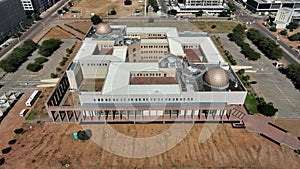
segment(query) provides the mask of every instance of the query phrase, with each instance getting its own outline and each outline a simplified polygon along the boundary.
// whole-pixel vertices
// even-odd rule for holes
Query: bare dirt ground
[[[5,163],[0,169],[23,168],[47,168],[56,169],[65,168],[66,164],[70,165],[69,168],[79,169],[86,168],[181,168],[185,167],[206,168],[218,168],[220,167],[233,168],[239,167],[244,168],[297,168],[300,163],[300,156],[287,147],[281,147],[253,133],[249,133],[242,129],[233,129],[229,124],[219,125],[214,133],[206,142],[202,144],[198,142],[199,135],[204,126],[203,124],[195,124],[185,139],[174,148],[162,154],[156,156],[138,159],[118,156],[104,150],[95,144],[92,140],[84,141],[74,140],[72,136],[73,132],[81,130],[81,126],[76,124],[55,124],[42,122],[42,123],[23,124],[23,128],[27,131],[23,134],[14,136],[18,143],[11,146],[12,150],[9,154],[1,155],[5,159]],[[119,125],[115,124],[112,126],[118,131],[127,135],[137,137],[149,137],[167,130],[171,124],[149,124],[143,125],[123,124]]]
[[[68,23],[68,25],[72,25],[71,26],[80,30],[83,32],[87,33],[89,29],[92,25],[92,22],[71,22],[73,23]]]
[[[65,31],[58,27],[54,27],[53,29],[48,32],[50,33],[46,33],[48,34],[42,39],[45,40],[53,38],[66,39],[70,39],[74,38],[74,35],[71,34]]]
[[[81,0],[72,7],[70,8],[70,12],[68,12],[61,17],[73,17],[74,14],[71,13],[71,10],[78,10],[82,11],[81,14],[76,14],[78,18],[79,17],[88,18],[90,18],[92,13],[96,14],[103,17],[112,17],[116,18],[130,16],[133,14],[135,9],[139,9],[143,10],[144,8],[144,3],[138,3],[138,0],[132,0],[132,5],[124,5],[124,1],[122,0]],[[114,8],[117,13],[116,15],[112,15],[110,16],[106,15]],[[141,12],[140,15],[143,15],[143,12]]]

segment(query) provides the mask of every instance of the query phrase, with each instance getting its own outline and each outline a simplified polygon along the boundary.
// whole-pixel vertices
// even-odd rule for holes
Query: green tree
[[[97,15],[95,15],[91,17],[91,22],[95,25],[100,24],[98,23],[102,23],[102,19]]]
[[[260,104],[257,106],[258,111],[266,116],[271,116],[275,115],[278,110],[279,109],[274,108],[273,104],[272,102],[266,103],[264,102]]]
[[[114,8],[110,11],[110,15],[116,15],[117,13],[115,9]]]
[[[51,39],[43,41],[41,46],[39,47],[39,51],[38,53],[42,55],[47,57],[49,56],[56,50],[61,46],[59,45],[63,42],[59,39]]]
[[[42,65],[41,65],[38,63],[29,63],[26,68],[28,70],[34,72],[38,72],[41,68],[42,70]]]
[[[290,22],[289,25],[286,26],[287,29],[297,29],[299,26],[300,25],[296,22]]]
[[[280,34],[286,36],[288,33],[286,29],[285,29],[281,31],[280,30]]]
[[[125,0],[124,3],[124,5],[132,5],[132,1],[130,0]]]
[[[35,63],[40,64],[41,64],[48,61],[48,59],[44,57],[37,57],[39,58],[35,58]]]
[[[277,28],[272,26],[270,29],[270,31],[275,32],[277,31]]]
[[[286,73],[286,76],[293,81],[294,84],[297,89],[300,89],[300,65],[298,64],[292,64],[288,65],[288,66],[285,73]]]
[[[294,34],[287,38],[291,41],[300,41],[300,33],[299,32],[295,34]]]
[[[57,12],[59,15],[63,14],[63,12],[60,8]]]

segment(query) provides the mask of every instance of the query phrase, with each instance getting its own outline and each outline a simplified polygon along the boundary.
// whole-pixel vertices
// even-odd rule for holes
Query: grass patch
[[[246,97],[245,104],[248,110],[253,113],[259,113],[257,109],[258,102],[257,101],[254,93],[252,92],[248,92]]]
[[[26,116],[25,120],[31,120],[35,119],[35,115],[38,113],[31,111],[27,117]]]
[[[230,21],[201,21],[197,22],[191,22],[201,30],[205,32],[212,33],[232,33],[232,31],[237,24],[236,22]],[[214,29],[210,28],[215,24]]]

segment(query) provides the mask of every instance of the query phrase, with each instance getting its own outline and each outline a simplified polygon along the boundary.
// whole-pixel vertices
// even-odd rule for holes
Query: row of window
[[[141,59],[161,59],[163,57],[161,56],[157,57],[159,56],[151,56],[147,57],[149,56],[143,56],[145,57],[141,57]]]
[[[93,63],[89,64],[88,62],[87,66],[108,66],[108,64],[106,63]],[[83,62],[81,65],[82,66],[84,66]]]
[[[156,51],[141,51],[141,54],[152,53],[168,53],[168,51],[160,51],[154,50]]]
[[[141,48],[168,48],[168,46],[166,45],[141,45]]]
[[[195,48],[195,47],[191,45],[187,46],[188,45],[183,45],[183,48],[186,49],[191,49]]]
[[[193,101],[193,98],[181,98],[175,97],[177,98],[111,98],[113,99],[109,98],[100,98],[96,99],[95,97],[94,101],[97,102],[95,101],[102,102],[112,102],[110,101],[116,102],[114,101],[119,102],[125,102],[132,101],[130,102],[137,101],[159,101],[157,102],[164,101]]]
[[[147,76],[153,76],[160,77],[161,75],[161,73],[133,73],[132,76],[142,76],[140,77]],[[167,74],[166,73],[162,74],[166,77]]]

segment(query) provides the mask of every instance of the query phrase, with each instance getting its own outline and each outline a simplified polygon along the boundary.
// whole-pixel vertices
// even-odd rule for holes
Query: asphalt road
[[[260,24],[259,25],[259,21],[261,18],[254,17],[240,9],[237,9],[236,12],[235,12],[238,17],[238,20],[242,23],[250,23],[251,21],[251,25],[250,26],[257,29],[258,30],[263,34],[272,39],[276,39],[276,35],[275,37],[267,28]],[[281,41],[278,41],[278,44],[284,49],[283,52],[283,58],[285,58],[288,62],[298,64],[300,64],[299,58],[299,54],[287,44]],[[255,21],[255,23],[252,22]]]

